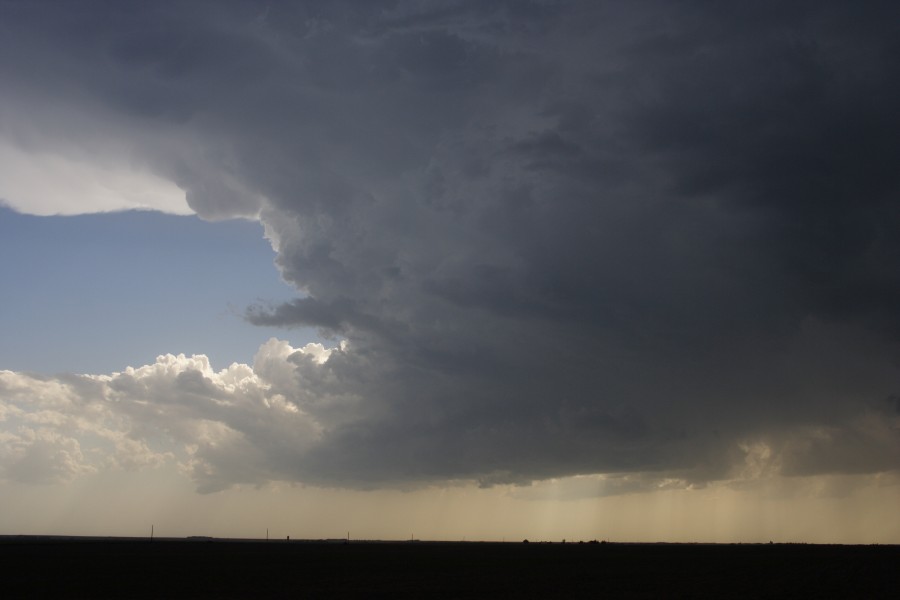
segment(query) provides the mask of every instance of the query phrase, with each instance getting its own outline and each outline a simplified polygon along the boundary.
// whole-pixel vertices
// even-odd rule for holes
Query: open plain
[[[892,598],[900,587],[900,546],[857,546],[785,544],[694,544],[406,542],[274,541],[202,539],[171,539],[71,538],[8,536],[0,538],[0,564],[5,598],[235,598],[239,597],[354,598],[763,598]]]

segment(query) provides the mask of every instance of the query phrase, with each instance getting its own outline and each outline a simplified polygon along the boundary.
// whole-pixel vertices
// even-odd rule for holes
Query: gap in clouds
[[[111,164],[108,158],[90,155],[82,145],[76,143],[65,151],[52,146],[48,149],[23,149],[0,136],[0,207],[5,203],[19,212],[37,215],[73,215],[130,210],[158,210],[169,214],[189,215],[193,213],[186,201],[185,194],[176,184],[149,171],[130,164],[119,165]]]
[[[0,303],[0,365],[5,369],[49,373],[60,372],[107,373],[152,363],[159,354],[206,354],[217,369],[233,362],[250,363],[259,347],[274,331],[249,325],[242,316],[247,305],[286,301],[297,293],[281,280],[273,262],[274,254],[258,222],[239,220],[211,223],[194,216],[165,215],[157,212],[135,211],[65,217],[35,217],[0,208],[0,281],[4,282]],[[287,336],[300,346],[317,338],[313,330],[295,329]]]

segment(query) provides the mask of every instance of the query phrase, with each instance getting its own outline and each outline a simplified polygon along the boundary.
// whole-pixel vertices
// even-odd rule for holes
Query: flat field
[[[370,542],[263,541],[89,538],[0,537],[0,570],[3,598],[254,598],[267,597],[328,598],[895,598],[900,591],[900,546],[862,546],[775,544],[764,545],[516,543]]]

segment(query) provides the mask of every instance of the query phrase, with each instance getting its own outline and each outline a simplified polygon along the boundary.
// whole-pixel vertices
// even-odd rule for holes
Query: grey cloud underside
[[[900,468],[897,402],[900,329],[900,96],[900,9],[892,2],[835,3],[375,2],[312,2],[263,8],[255,3],[97,5],[40,7],[40,3],[6,3],[0,68],[15,110],[34,119],[29,136],[129,140],[137,157],[185,188],[193,210],[210,219],[258,213],[278,251],[277,266],[305,296],[284,306],[250,308],[247,319],[266,326],[311,325],[350,344],[318,370],[294,375],[311,397],[360,399],[331,407],[331,424],[311,447],[263,447],[257,435],[245,436],[279,478],[363,486],[392,482],[473,478],[488,483],[598,472],[667,473],[698,481],[729,477],[747,460],[749,443],[766,443],[783,473],[872,472]],[[78,113],[100,129],[71,123],[42,131],[41,117]],[[27,98],[49,95],[67,100],[25,109]]]

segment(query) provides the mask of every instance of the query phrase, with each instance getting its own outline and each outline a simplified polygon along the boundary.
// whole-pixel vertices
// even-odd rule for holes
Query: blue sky
[[[61,217],[25,215],[0,207],[0,278],[4,283],[0,296],[0,365],[8,369],[41,372],[107,373],[152,362],[158,354],[206,354],[217,369],[234,362],[250,363],[261,343],[274,335],[303,344],[316,337],[310,329],[280,330],[250,325],[241,317],[249,304],[282,302],[297,295],[282,279],[273,263],[274,253],[258,222],[246,220],[204,221],[195,216],[168,215],[148,210]]]

